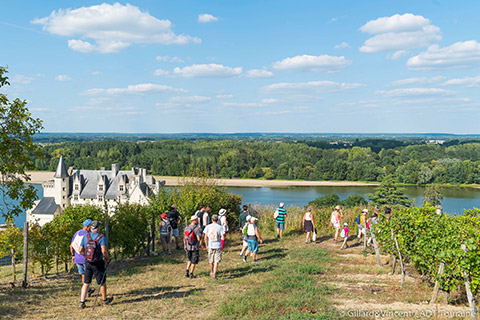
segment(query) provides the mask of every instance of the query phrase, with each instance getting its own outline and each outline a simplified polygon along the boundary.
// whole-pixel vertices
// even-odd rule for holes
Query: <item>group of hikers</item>
[[[200,258],[200,249],[207,250],[211,278],[215,279],[225,245],[226,236],[229,229],[226,215],[227,211],[223,208],[216,214],[210,215],[213,207],[201,205],[197,211],[190,218],[190,223],[184,228],[183,245],[187,260],[185,276],[192,279],[196,277],[194,273]],[[113,297],[107,297],[106,276],[106,270],[111,261],[108,252],[107,239],[99,232],[102,222],[88,219],[83,222],[82,229],[76,232],[72,239],[70,249],[72,256],[72,262],[76,264],[78,271],[82,276],[82,287],[79,304],[80,308],[85,308],[86,297],[94,294],[95,290],[89,287],[94,277],[100,287],[97,296],[101,293],[103,304],[107,305],[113,301]],[[263,243],[257,224],[258,218],[249,212],[249,207],[244,205],[238,219],[238,229],[242,235],[242,248],[239,254],[245,263],[251,255],[253,264],[258,262],[257,255],[259,248],[259,244]],[[181,250],[179,239],[180,235],[179,226],[181,225],[182,219],[177,206],[173,204],[170,211],[160,215],[161,220],[158,226],[160,240],[162,244],[162,255],[171,254],[171,244],[173,236],[177,250]],[[344,223],[342,229],[341,220],[343,216],[340,206],[336,206],[331,215],[331,224],[335,229],[334,243],[338,241],[339,234],[343,239],[341,249],[349,248],[347,242],[349,234],[348,224]],[[357,244],[363,235],[367,237],[367,243],[371,243],[371,225],[378,222],[378,214],[377,210],[369,219],[365,219],[369,211],[365,208],[356,220],[359,231],[357,238]],[[316,233],[313,211],[308,207],[302,219],[303,230],[306,234],[306,244],[315,241]],[[287,213],[283,201],[273,214],[278,239],[282,238],[286,227]],[[386,212],[388,217],[391,211],[387,208]]]

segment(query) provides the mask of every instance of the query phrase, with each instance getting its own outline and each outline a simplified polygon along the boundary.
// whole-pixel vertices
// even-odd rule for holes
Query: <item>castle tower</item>
[[[63,156],[61,156],[58,164],[56,172],[54,176],[54,184],[55,194],[54,192],[55,203],[59,205],[62,211],[70,204],[68,196],[69,196],[69,186],[70,188],[69,177],[63,160]]]

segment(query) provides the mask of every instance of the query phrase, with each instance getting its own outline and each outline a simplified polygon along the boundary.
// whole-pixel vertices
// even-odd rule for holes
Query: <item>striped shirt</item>
[[[276,211],[278,211],[278,215],[276,219],[275,219],[277,223],[285,223],[285,217],[287,213],[285,209],[283,208],[277,208]]]

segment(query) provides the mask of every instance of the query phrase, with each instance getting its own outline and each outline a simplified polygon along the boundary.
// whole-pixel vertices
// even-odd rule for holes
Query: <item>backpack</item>
[[[243,230],[242,229],[243,236],[247,237],[248,235],[248,224],[245,224]]]
[[[92,263],[97,262],[102,260],[102,256],[101,247],[99,243],[99,241],[103,236],[104,235],[99,235],[95,240],[91,238],[90,234],[87,234],[87,242],[85,246],[85,251],[84,258],[85,256],[85,261]]]
[[[159,226],[159,230],[161,234],[162,232],[162,227],[165,226],[166,226],[166,233],[171,233],[172,229],[172,227],[169,220],[164,221],[162,220]]]
[[[360,224],[361,215],[358,215],[357,219],[356,217],[356,223],[359,224]]]
[[[275,219],[279,216],[279,212],[278,208],[277,208],[274,213],[274,219]]]
[[[186,240],[187,243],[192,246],[197,244],[198,240],[195,234],[195,231],[197,227],[193,227],[195,228],[191,228],[190,231],[185,230],[184,236]]]
[[[342,229],[340,236],[340,237],[344,238],[345,236],[345,229]]]

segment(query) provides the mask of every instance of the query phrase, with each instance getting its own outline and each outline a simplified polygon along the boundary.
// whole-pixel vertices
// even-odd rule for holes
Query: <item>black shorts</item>
[[[89,284],[92,282],[92,276],[94,276],[96,280],[98,285],[103,285],[106,281],[105,267],[105,263],[102,259],[102,261],[92,263],[86,262],[85,263],[85,278],[84,283]],[[103,277],[103,281],[102,283],[102,279]],[[105,278],[104,276],[105,273]]]
[[[199,260],[199,250],[191,251],[186,250],[186,256],[191,263],[195,265],[198,264]]]

